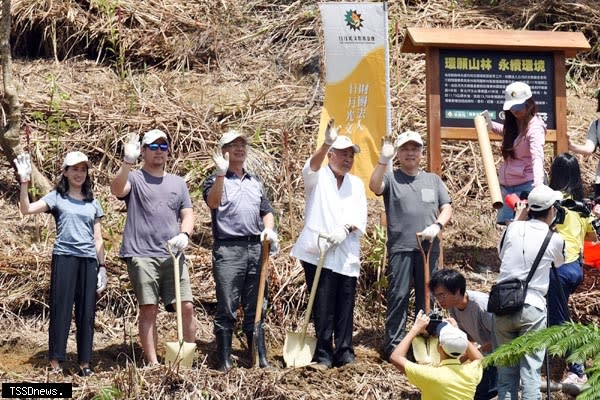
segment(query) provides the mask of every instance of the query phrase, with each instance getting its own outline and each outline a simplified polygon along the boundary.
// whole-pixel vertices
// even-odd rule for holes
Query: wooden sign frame
[[[470,128],[447,127],[441,126],[440,67],[440,49],[480,50],[493,51],[514,51],[536,53],[544,52],[552,54],[554,67],[554,90],[555,102],[554,107],[556,128],[547,132],[546,141],[552,143],[555,153],[568,151],[566,111],[566,72],[565,61],[566,57],[574,57],[577,53],[591,48],[584,35],[580,32],[518,31],[506,30],[440,29],[436,28],[407,28],[401,47],[401,53],[424,53],[426,57],[426,96],[428,144],[428,165],[431,172],[441,174],[441,140],[477,140],[477,134],[474,127]],[[490,134],[490,140],[501,140],[501,135]]]

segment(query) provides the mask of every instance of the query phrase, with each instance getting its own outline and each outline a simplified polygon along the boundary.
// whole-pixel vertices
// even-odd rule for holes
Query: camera
[[[506,195],[504,201],[506,205],[510,208],[514,210],[515,209],[518,202],[521,202],[527,204],[527,200],[529,193],[529,191],[523,191],[518,195],[515,193],[513,193]]]
[[[438,337],[441,329],[447,322],[443,321],[443,318],[441,314],[435,311],[429,313],[430,320],[427,329],[427,333],[431,336]]]
[[[566,216],[566,212],[565,210],[559,201],[556,201],[553,205],[554,209],[555,207],[556,213],[554,219],[551,224],[551,226],[563,224],[565,220]]]
[[[560,205],[572,211],[579,213],[581,217],[585,218],[589,217],[591,213],[591,209],[585,201],[579,201],[572,199],[566,199],[561,201]]]
[[[593,227],[597,237],[600,238],[600,219],[597,219],[593,220],[591,224],[592,224]]]

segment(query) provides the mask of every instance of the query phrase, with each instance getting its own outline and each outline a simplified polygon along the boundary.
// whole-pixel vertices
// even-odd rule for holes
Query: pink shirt
[[[506,158],[500,168],[499,173],[499,181],[502,186],[513,186],[532,181],[534,187],[543,183],[544,177],[544,149],[546,130],[546,125],[542,119],[536,114],[529,122],[526,131],[519,134],[514,143],[514,158],[510,157]],[[493,121],[493,129],[495,133],[502,134],[503,125]]]

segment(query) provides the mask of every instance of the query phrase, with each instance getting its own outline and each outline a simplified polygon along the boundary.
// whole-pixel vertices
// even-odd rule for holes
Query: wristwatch
[[[440,222],[436,221],[435,224],[439,226],[439,227],[441,231],[444,227],[444,225]]]

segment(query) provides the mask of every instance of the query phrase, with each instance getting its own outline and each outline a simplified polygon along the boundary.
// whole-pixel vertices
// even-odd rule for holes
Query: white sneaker
[[[563,384],[584,385],[587,381],[587,377],[585,374],[581,377],[580,377],[576,374],[570,371],[567,375],[561,382]]]

